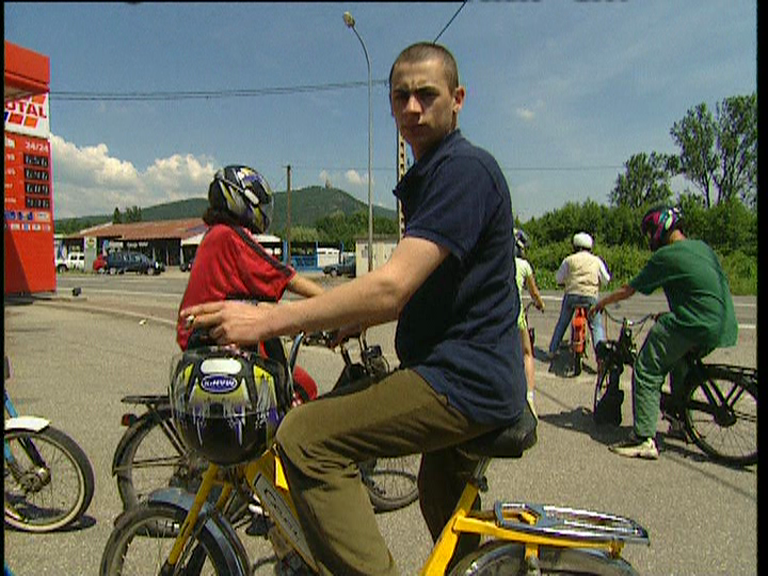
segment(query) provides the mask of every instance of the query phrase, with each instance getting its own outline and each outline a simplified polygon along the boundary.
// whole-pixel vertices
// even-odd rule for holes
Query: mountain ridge
[[[368,205],[342,190],[331,187],[311,186],[291,191],[291,226],[315,227],[317,221],[336,213],[341,213],[346,217],[361,211],[367,213]],[[148,222],[201,217],[208,206],[207,198],[199,197],[163,203],[141,208],[141,221]],[[54,224],[57,234],[61,228],[71,228],[71,224],[77,224],[80,229],[99,224],[112,221],[113,214],[54,219]],[[281,230],[286,226],[287,206],[287,192],[274,192],[274,209],[271,230]],[[397,211],[374,205],[373,210],[374,216],[397,220]],[[125,214],[129,207],[124,207],[120,214]]]

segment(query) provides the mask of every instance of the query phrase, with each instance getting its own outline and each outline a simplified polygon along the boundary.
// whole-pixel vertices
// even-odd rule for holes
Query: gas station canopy
[[[4,101],[13,100],[39,94],[44,94],[49,91],[50,75],[49,57],[11,43],[6,40],[4,44]]]

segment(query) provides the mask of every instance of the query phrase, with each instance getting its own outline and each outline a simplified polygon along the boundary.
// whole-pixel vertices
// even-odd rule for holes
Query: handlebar
[[[534,306],[535,308],[536,304],[534,300],[530,300],[525,306],[524,308],[524,312],[527,316],[529,308],[533,306]],[[541,314],[542,313],[544,312],[543,309],[540,309]]]
[[[649,313],[641,317],[640,319],[634,320],[624,317],[620,319],[612,315],[606,307],[601,311],[604,312],[608,318],[619,324],[625,324],[630,327],[641,326],[650,319],[658,320],[658,317],[663,313]]]

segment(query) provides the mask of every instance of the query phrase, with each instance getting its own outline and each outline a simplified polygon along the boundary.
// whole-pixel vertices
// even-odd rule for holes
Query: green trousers
[[[668,327],[662,318],[650,330],[634,364],[633,377],[633,403],[634,433],[641,438],[651,438],[655,437],[660,411],[661,390],[667,374],[671,374],[672,394],[679,393],[682,387],[679,383],[684,381],[687,368],[684,358],[689,351],[700,350],[699,342],[691,339]]]
[[[346,389],[330,393],[290,411],[278,428],[277,443],[291,492],[307,542],[323,575],[395,575],[398,570],[378,527],[367,491],[362,482],[356,463],[377,457],[394,457],[417,453],[423,453],[418,482],[421,510],[433,539],[437,538],[457,503],[465,482],[477,463],[454,448],[456,444],[487,431],[492,427],[471,422],[448,404],[446,398],[438,394],[413,370],[398,370],[378,382],[357,383]],[[477,538],[464,538],[455,557],[459,557],[478,544]]]

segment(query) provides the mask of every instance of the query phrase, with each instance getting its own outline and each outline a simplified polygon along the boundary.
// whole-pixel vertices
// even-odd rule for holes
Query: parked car
[[[93,271],[102,274],[106,272],[107,268],[107,264],[105,255],[99,254],[93,262],[92,267]]]
[[[343,276],[356,277],[356,261],[355,257],[347,257],[340,263],[336,263],[323,267],[323,273],[332,277]]]
[[[106,269],[109,274],[122,274],[126,272],[134,272],[138,274],[145,274],[152,275],[161,273],[166,269],[164,264],[151,259],[142,253],[129,251],[121,251],[108,254],[106,258]]]
[[[56,258],[56,270],[61,273],[68,271],[75,270],[85,271],[85,254],[81,252],[69,252],[65,258]]]
[[[191,270],[193,264],[194,258],[190,259],[190,260],[180,263],[179,267],[181,272],[187,272]]]

